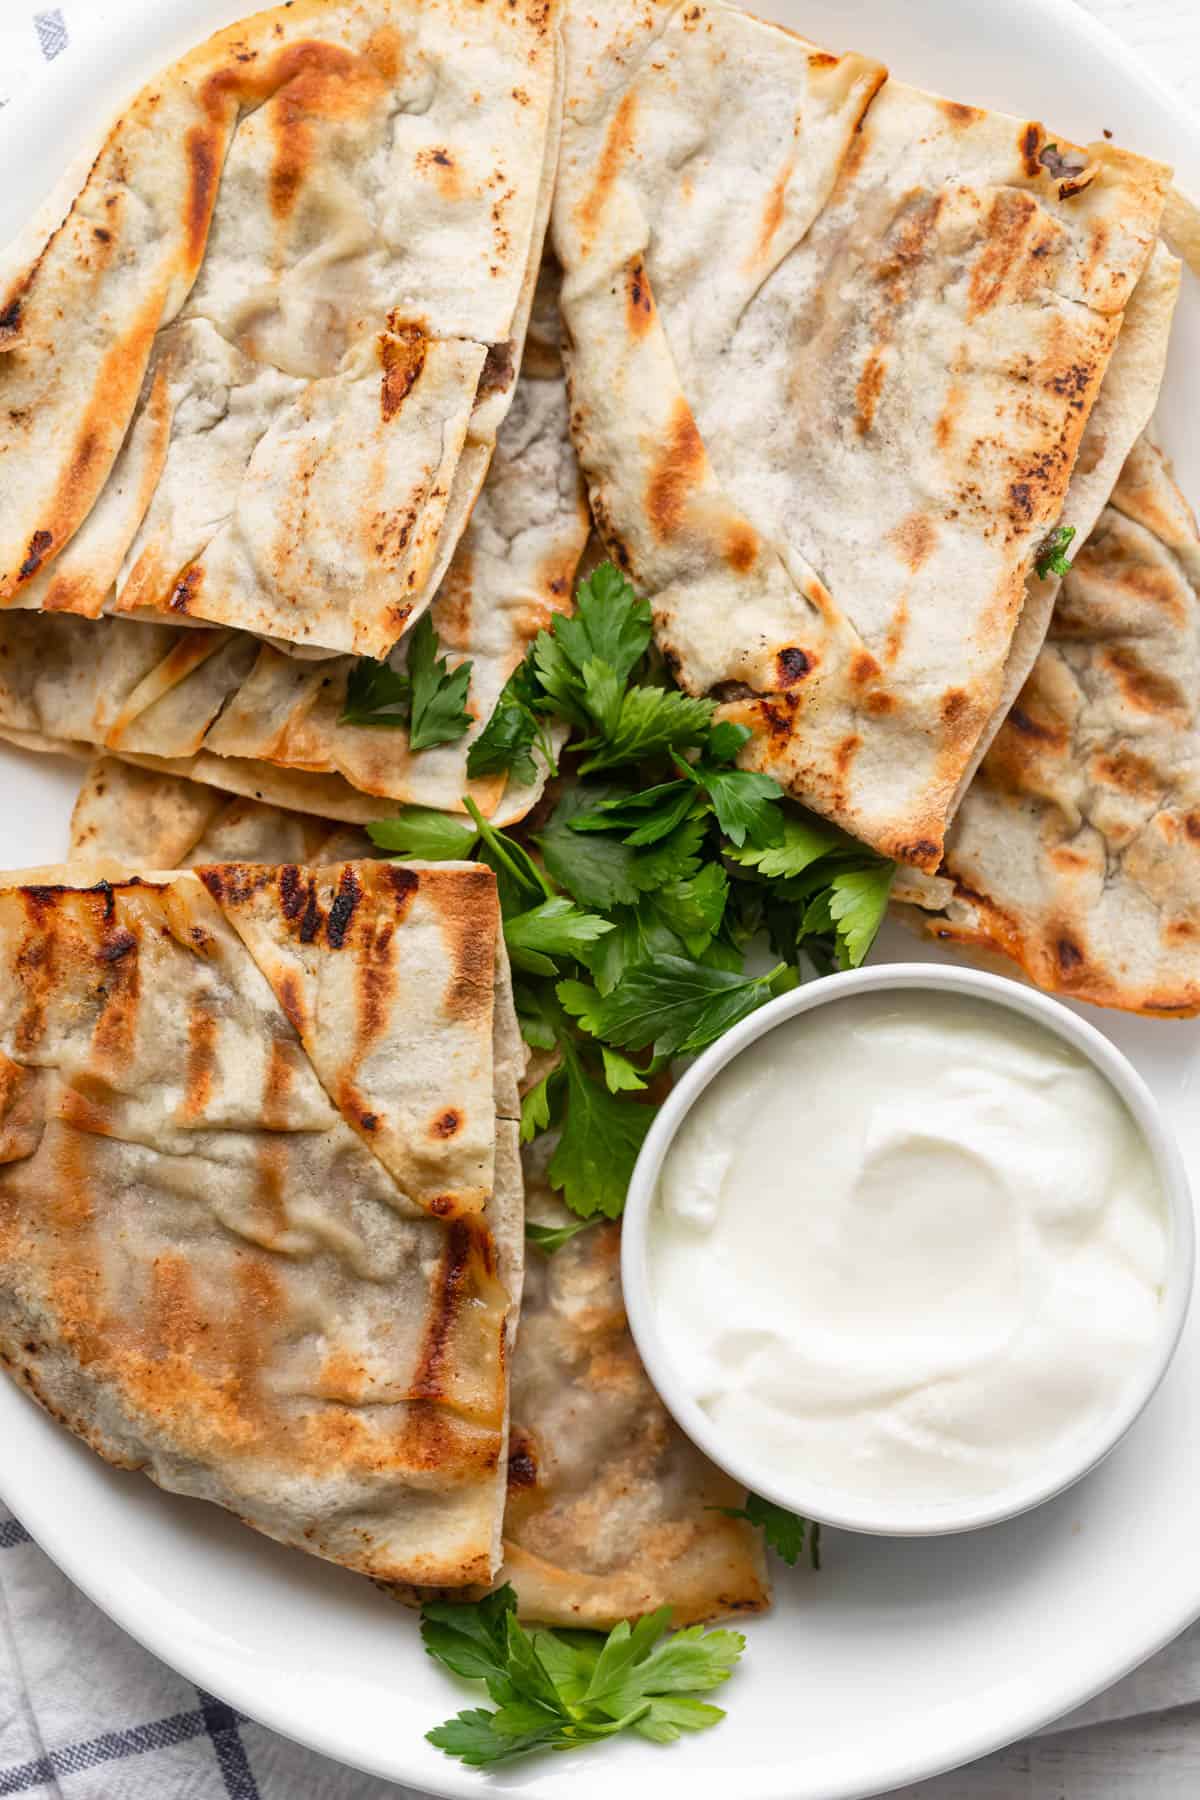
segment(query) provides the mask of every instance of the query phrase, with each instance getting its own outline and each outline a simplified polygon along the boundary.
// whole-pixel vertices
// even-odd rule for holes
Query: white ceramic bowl
[[[1105,1458],[1135,1422],[1162,1380],[1180,1337],[1193,1287],[1195,1240],[1192,1203],[1181,1155],[1149,1089],[1120,1049],[1060,1002],[1010,980],[965,968],[903,963],[862,969],[815,981],[767,1004],[731,1030],[689,1068],[664,1104],[644,1143],[630,1185],[623,1222],[622,1271],[625,1302],[633,1335],[652,1381],[682,1429],[717,1464],[750,1490],[811,1519],[855,1531],[894,1536],[927,1536],[969,1530],[1015,1516],[1063,1491]],[[761,1464],[731,1444],[686,1389],[670,1348],[659,1330],[648,1269],[647,1230],[664,1159],[686,1115],[716,1074],[753,1043],[797,1015],[862,994],[901,988],[953,993],[1004,1006],[1040,1024],[1081,1053],[1103,1074],[1128,1107],[1149,1149],[1169,1214],[1168,1268],[1158,1340],[1120,1409],[1028,1479],[979,1498],[905,1510],[885,1491],[868,1501],[817,1481],[780,1483],[765,1456]]]

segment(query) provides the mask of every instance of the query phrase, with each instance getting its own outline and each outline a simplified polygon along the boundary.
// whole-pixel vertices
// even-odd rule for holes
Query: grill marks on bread
[[[362,1034],[346,1065],[395,1138],[421,1135],[444,1192],[462,1198],[451,1159],[492,1101],[491,1011],[465,1031],[440,1004],[462,970],[430,976],[444,910],[455,911],[456,875],[466,876],[454,932],[469,914],[495,950],[499,916],[488,871],[347,864],[319,876],[304,868],[227,864],[193,874],[75,889],[52,882],[0,894],[0,1325],[0,1353],[12,1371],[53,1413],[110,1459],[225,1504],[268,1533],[384,1579],[487,1581],[501,1505],[507,1292],[496,1266],[489,1173],[483,1207],[449,1219],[396,1177],[330,1100],[329,1070],[315,1071],[274,996],[268,945],[291,946],[309,960],[295,969],[300,1017],[332,1013],[335,1048]],[[377,1098],[372,1032],[389,1071],[409,1049],[396,1084]],[[346,971],[345,981],[322,982],[316,963]]]

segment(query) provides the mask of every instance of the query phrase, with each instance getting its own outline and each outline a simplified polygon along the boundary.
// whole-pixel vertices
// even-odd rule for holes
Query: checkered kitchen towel
[[[110,1622],[43,1555],[17,1520],[0,1507],[0,1798],[22,1795],[60,1800],[416,1800],[411,1791],[355,1773],[304,1750],[254,1723],[168,1669]]]

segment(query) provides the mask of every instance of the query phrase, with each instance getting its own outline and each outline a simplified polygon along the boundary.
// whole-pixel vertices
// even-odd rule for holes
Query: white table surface
[[[1195,1700],[1200,1659],[1200,1626],[1180,1642],[1066,1722],[1057,1732],[995,1755],[958,1772],[894,1792],[887,1800],[1196,1800],[1200,1793],[1200,1700]],[[1200,0],[1079,0],[1080,4],[1111,27],[1163,81],[1172,84],[1200,114]],[[1136,1554],[1136,1545],[1114,1546],[1114,1555]],[[967,4],[1003,5],[1005,0],[967,0]]]

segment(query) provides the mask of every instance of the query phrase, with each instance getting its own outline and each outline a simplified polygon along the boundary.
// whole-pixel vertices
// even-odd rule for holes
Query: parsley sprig
[[[821,1566],[821,1525],[750,1492],[742,1508],[719,1508],[727,1517],[744,1519],[762,1530],[766,1544],[790,1566],[795,1566],[807,1542],[811,1567],[818,1572]]]
[[[1072,564],[1065,554],[1076,535],[1076,527],[1059,526],[1047,536],[1039,548],[1035,561],[1036,573],[1041,580],[1053,574],[1064,578],[1070,571]]]
[[[538,711],[540,692],[529,662],[524,659],[509,679],[484,730],[470,747],[467,760],[467,775],[472,780],[500,773],[509,774],[523,785],[533,785],[539,773],[533,751],[539,751],[550,774],[557,774],[557,764],[547,719]]]
[[[661,1609],[632,1625],[624,1620],[607,1634],[576,1630],[526,1630],[517,1622],[515,1591],[507,1584],[475,1604],[429,1602],[422,1608],[421,1631],[426,1652],[460,1677],[483,1682],[495,1707],[466,1709],[427,1734],[429,1742],[472,1767],[485,1768],[537,1751],[579,1749],[629,1730],[660,1744],[676,1741],[683,1732],[709,1728],[725,1716],[722,1709],[697,1697],[726,1683],[745,1647],[745,1638],[735,1631],[694,1627],[669,1634],[669,1609]]]
[[[408,638],[407,667],[403,669],[362,656],[354,665],[348,677],[346,701],[339,723],[351,725],[408,729],[410,751],[420,751],[461,738],[474,722],[465,707],[473,664],[464,661],[451,671],[446,658],[439,656],[439,643],[429,612],[423,614]]]
[[[554,1054],[554,1063],[523,1102],[522,1140],[557,1132],[548,1172],[551,1183],[580,1218],[616,1217],[654,1111],[648,1089],[672,1057],[695,1054],[796,979],[806,959],[820,968],[857,966],[867,953],[885,909],[894,866],[788,800],[773,778],[735,764],[751,734],[744,726],[716,719],[715,703],[670,688],[653,660],[650,610],[615,568],[604,563],[579,587],[577,612],[540,633],[473,747],[467,771],[532,779],[538,754],[552,767],[549,732],[567,725],[574,768],[540,828],[514,836],[491,825],[467,797],[464,819],[413,806],[369,828],[376,844],[398,856],[481,859],[496,873],[520,1025],[528,1043]],[[768,973],[746,972],[746,952],[759,935],[767,936],[779,961]],[[554,1231],[542,1247],[566,1240]]]

